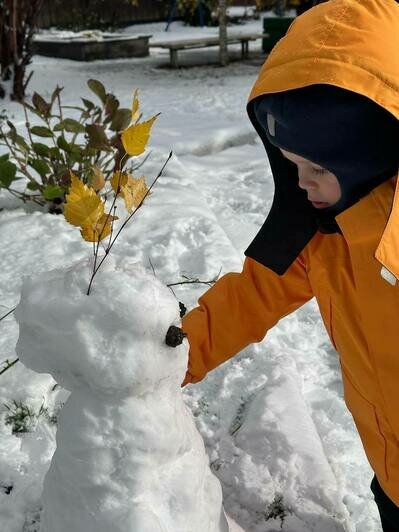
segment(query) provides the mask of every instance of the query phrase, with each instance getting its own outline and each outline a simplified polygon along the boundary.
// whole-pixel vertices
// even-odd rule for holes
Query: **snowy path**
[[[280,494],[291,511],[284,520],[283,529],[287,532],[380,532],[377,513],[368,488],[371,477],[352,419],[343,402],[338,358],[329,343],[314,302],[310,302],[295,314],[281,321],[260,345],[252,346],[213,372],[200,384],[187,387],[185,397],[194,414],[205,441],[214,472],[222,481],[226,509],[247,532],[280,531],[280,519],[266,520],[269,504]],[[91,63],[83,66],[78,63],[35,58],[32,88],[47,97],[57,82],[65,87],[65,103],[76,103],[77,95],[87,96],[86,79],[97,77],[128,107],[134,87],[140,89],[143,110],[148,114],[161,111],[151,142],[153,153],[145,168],[147,176],[155,175],[171,149],[175,154],[152,196],[115,246],[113,253],[141,260],[148,268],[150,259],[158,277],[167,283],[179,281],[184,274],[206,280],[218,274],[241,269],[244,250],[262,222],[272,200],[273,188],[264,152],[245,115],[246,98],[260,66],[255,63],[234,63],[224,70],[211,66],[173,71],[156,67],[165,57],[161,55],[154,58]],[[16,437],[4,423],[7,410],[2,404],[21,399],[38,412],[43,400],[51,413],[66,400],[67,394],[61,389],[51,390],[55,382],[47,375],[36,375],[19,364],[0,377],[0,486],[14,486],[10,494],[0,489],[1,532],[36,532],[35,516],[40,506],[41,483],[54,450],[55,427],[40,418],[36,431]],[[90,248],[80,240],[78,231],[61,218],[25,208],[0,193],[0,241],[3,252],[0,263],[1,314],[17,303],[22,275],[70,264],[90,253]],[[0,348],[1,360],[14,358],[17,328],[13,318],[1,321]],[[191,308],[206,287],[196,285],[175,288],[176,297]],[[24,120],[21,111],[13,104],[9,104],[16,120]]]

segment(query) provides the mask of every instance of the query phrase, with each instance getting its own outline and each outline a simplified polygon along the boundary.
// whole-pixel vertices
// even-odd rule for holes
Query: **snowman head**
[[[178,387],[183,380],[187,366],[188,348],[187,341],[174,349],[165,344],[165,337],[170,325],[180,325],[178,303],[167,287],[139,264],[124,264],[109,256],[96,276],[89,297],[86,293],[91,271],[90,261],[82,261],[68,269],[55,270],[24,279],[20,302],[14,314],[21,328],[16,350],[22,362],[35,371],[52,374],[56,381],[68,390],[87,388],[99,393],[122,396],[140,394],[153,391],[155,387],[169,382]]]

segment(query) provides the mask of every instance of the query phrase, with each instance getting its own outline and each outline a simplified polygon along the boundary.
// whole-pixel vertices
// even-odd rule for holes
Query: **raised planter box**
[[[269,37],[263,39],[262,46],[264,52],[270,52],[277,42],[284,36],[295,17],[289,16],[284,17],[264,17],[263,22],[264,33],[269,34]]]
[[[98,35],[93,38],[89,36],[85,37],[81,36],[70,38],[65,38],[49,35],[37,35],[33,42],[35,54],[51,57],[65,58],[80,61],[89,61],[101,59],[108,59],[138,57],[145,57],[149,55],[149,40],[152,35],[133,36],[129,36],[118,34],[105,34]]]

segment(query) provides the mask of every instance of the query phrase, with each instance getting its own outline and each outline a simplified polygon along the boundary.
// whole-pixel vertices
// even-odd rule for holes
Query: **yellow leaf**
[[[110,181],[112,187],[115,192],[117,192],[119,185],[119,191],[121,190],[122,186],[124,186],[127,182],[129,177],[127,173],[118,171],[116,173],[115,171]]]
[[[144,152],[149,139],[151,128],[154,122],[159,115],[155,115],[148,121],[137,124],[132,125],[126,129],[122,133],[122,142],[126,152],[130,155],[134,156],[138,156]]]
[[[118,219],[118,217],[113,216],[104,213],[98,221],[94,224],[90,225],[91,224],[85,225],[81,228],[81,234],[84,240],[91,242],[97,242],[105,238],[110,235],[113,221]]]
[[[101,190],[102,190],[105,185],[105,179],[104,175],[101,170],[98,166],[94,166],[92,167],[93,173],[92,186],[95,191],[97,192]]]
[[[121,191],[125,202],[125,207],[130,214],[133,210],[133,207],[138,208],[144,199],[148,192],[148,189],[145,182],[145,178],[143,177],[136,179],[132,177],[129,177],[127,183],[122,187]]]
[[[139,108],[138,91],[136,88],[134,95],[132,105],[132,120],[135,121],[140,117]]]
[[[64,209],[64,216],[69,223],[76,226],[93,225],[100,219],[104,212],[104,204],[100,198],[93,189],[87,186],[70,171],[71,179],[71,186],[66,197],[66,203]]]

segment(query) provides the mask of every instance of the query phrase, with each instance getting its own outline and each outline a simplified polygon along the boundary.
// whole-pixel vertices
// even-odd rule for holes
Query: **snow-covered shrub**
[[[10,413],[6,415],[5,420],[5,425],[12,425],[12,433],[20,433],[29,431],[33,420],[35,416],[35,414],[31,408],[27,405],[20,401],[13,401],[13,405],[9,405],[5,404],[4,405]]]
[[[33,431],[35,430],[35,426],[39,417],[43,416],[51,423],[55,424],[57,420],[55,415],[50,415],[48,408],[41,405],[38,413],[35,413],[33,409],[28,405],[23,403],[22,401],[15,400],[10,404],[3,404],[9,412],[5,417],[5,425],[11,425],[13,434]]]
[[[284,522],[288,514],[292,513],[291,509],[285,505],[283,497],[281,494],[277,494],[274,499],[270,504],[267,509],[264,515],[266,521],[272,519],[280,519],[280,526],[282,530]]]

